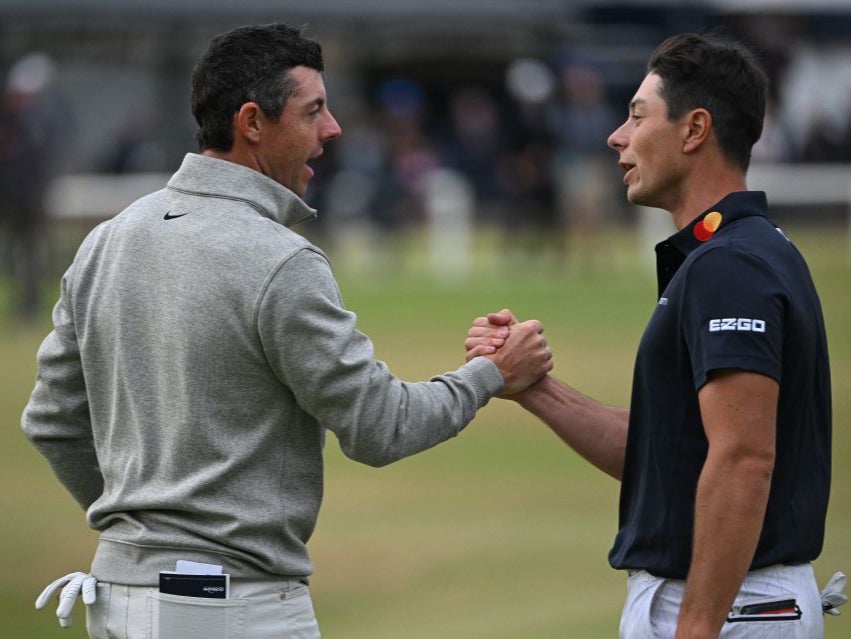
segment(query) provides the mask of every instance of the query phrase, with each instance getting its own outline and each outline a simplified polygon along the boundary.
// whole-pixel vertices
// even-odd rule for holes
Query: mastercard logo
[[[696,238],[702,242],[709,240],[720,225],[723,218],[722,214],[716,211],[714,211],[709,213],[699,222],[695,225],[693,231]]]

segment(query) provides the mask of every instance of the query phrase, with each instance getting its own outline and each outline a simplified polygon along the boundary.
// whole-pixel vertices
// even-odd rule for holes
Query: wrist
[[[509,395],[504,396],[505,399],[509,399],[516,402],[522,407],[527,409],[536,402],[536,398],[546,393],[546,388],[552,380],[549,374],[545,375],[522,391]]]

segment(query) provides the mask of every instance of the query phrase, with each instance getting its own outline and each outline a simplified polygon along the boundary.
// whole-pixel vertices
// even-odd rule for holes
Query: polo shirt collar
[[[753,216],[767,217],[767,199],[765,193],[760,191],[743,191],[729,194],[718,203],[701,213],[688,225],[664,241],[656,245],[658,290],[660,297],[673,276],[690,253],[711,239],[733,221]]]
[[[706,242],[727,225],[736,220],[752,216],[767,217],[767,201],[765,193],[761,191],[742,191],[729,194],[718,203],[701,213],[688,225],[667,240],[685,256]]]

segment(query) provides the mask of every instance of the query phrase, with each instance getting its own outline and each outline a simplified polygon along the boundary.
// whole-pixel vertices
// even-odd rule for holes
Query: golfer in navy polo
[[[805,262],[792,243],[767,217],[766,194],[748,191],[745,178],[752,148],[762,131],[768,80],[749,51],[735,43],[686,33],[664,41],[651,57],[647,74],[630,103],[628,119],[607,140],[617,153],[630,203],[668,210],[679,232],[657,246],[659,299],[638,348],[630,410],[603,405],[549,375],[514,398],[599,469],[622,481],[618,531],[610,556],[611,566],[629,573],[627,600],[621,617],[620,634],[623,639],[675,638],[682,639],[761,637],[813,639],[823,636],[823,611],[844,602],[842,575],[831,581],[833,592],[819,592],[811,565],[822,549],[830,480],[831,440],[830,378],[826,338],[819,299]],[[466,342],[469,358],[490,353],[511,339],[512,314],[506,310],[476,319]]]
[[[821,635],[821,603],[810,563],[821,553],[830,484],[831,399],[827,346],[819,299],[803,258],[786,236],[767,218],[765,193],[735,191],[656,248],[660,299],[643,335],[637,355],[621,493],[620,526],[609,560],[614,568],[632,570],[630,590],[637,590],[636,613],[624,619],[629,624],[640,624],[646,600],[668,601],[667,618],[656,619],[657,627],[669,627],[670,634],[624,633],[629,637],[673,636],[684,588],[694,551],[696,515],[729,521],[734,527],[765,512],[748,574],[737,598],[738,609],[759,598],[781,596],[772,608],[769,601],[758,625],[741,625],[735,613],[728,615],[728,634],[785,630],[803,624],[808,631],[775,636],[812,637]],[[774,434],[757,430],[765,440],[765,467],[756,458],[745,462],[756,466],[755,483],[769,482],[767,507],[760,498],[736,502],[736,476],[706,486],[718,492],[719,508],[696,513],[696,496],[709,454],[710,441],[705,431],[700,393],[710,380],[728,375],[727,371],[755,372],[778,385]],[[760,415],[742,416],[740,428],[749,428],[749,420],[763,421]],[[759,402],[742,402],[735,410],[757,409]],[[774,448],[773,473],[768,463],[771,444]],[[734,469],[733,460],[726,460],[721,467]]]

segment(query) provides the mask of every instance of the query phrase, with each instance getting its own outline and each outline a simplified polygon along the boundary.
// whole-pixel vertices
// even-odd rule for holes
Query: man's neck
[[[230,151],[219,151],[211,149],[206,149],[201,152],[202,155],[239,164],[255,170],[259,171],[259,167],[254,157],[250,154],[246,153],[239,146],[235,145]]]
[[[699,215],[731,193],[747,190],[744,174],[740,170],[724,167],[719,170],[698,171],[694,172],[677,204],[670,209],[676,229],[681,229],[687,226]]]

